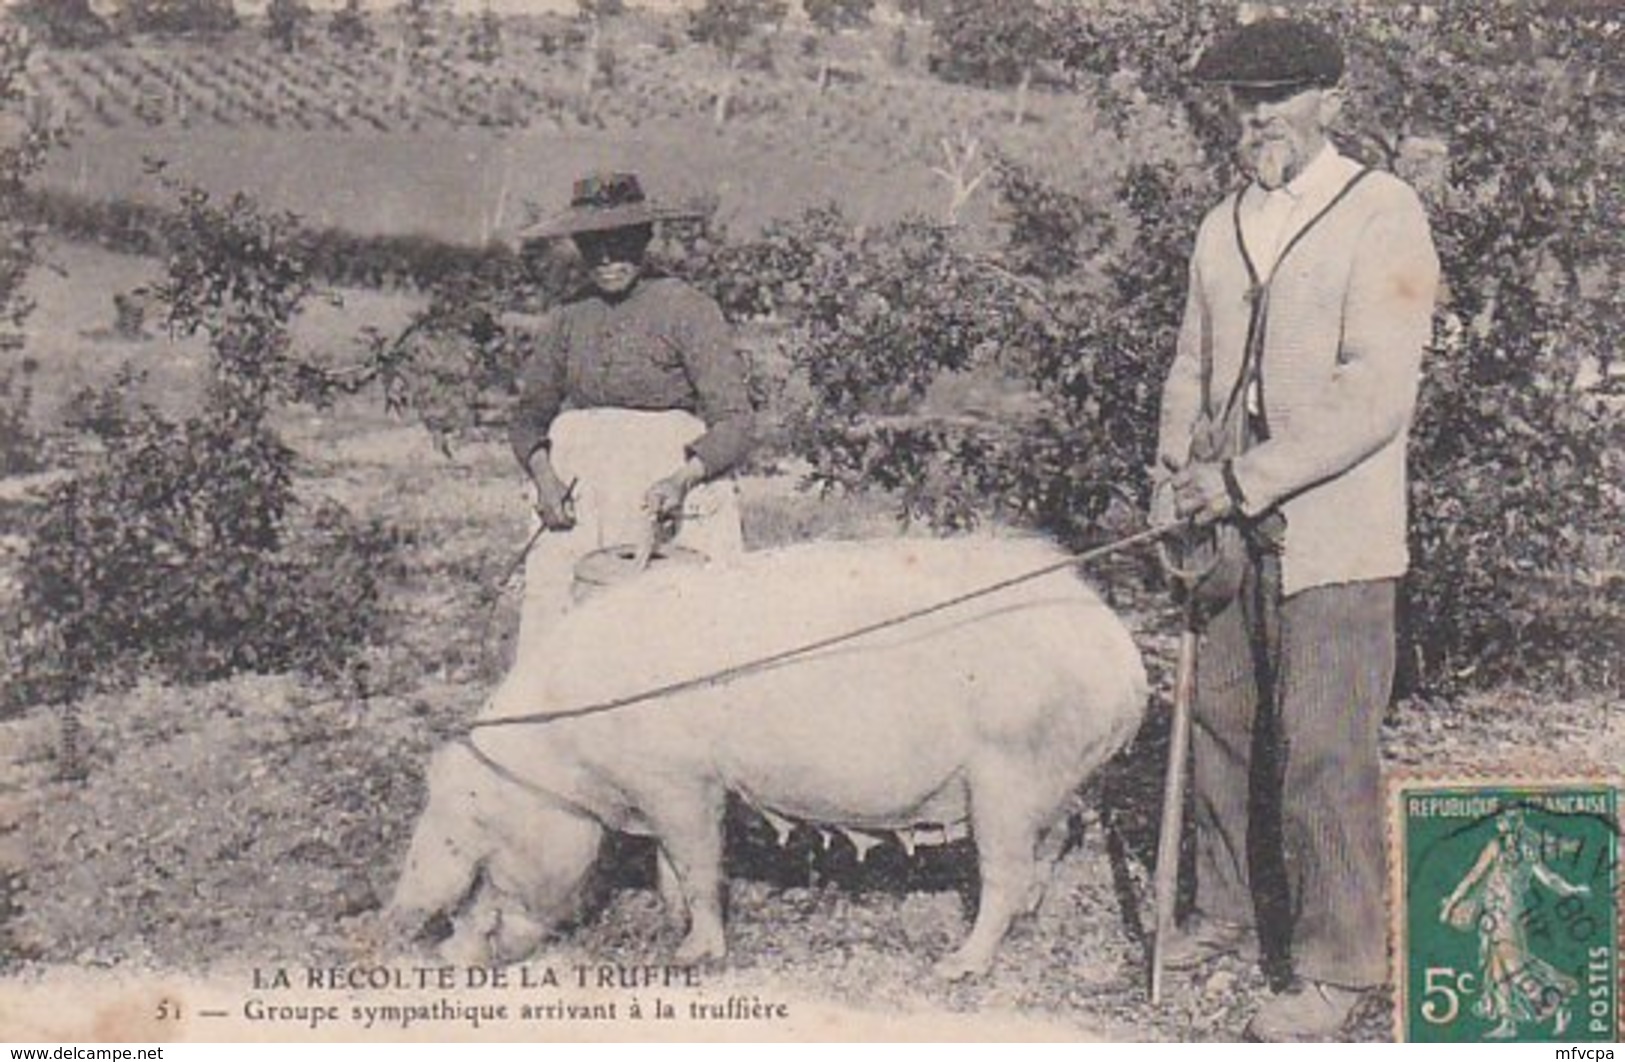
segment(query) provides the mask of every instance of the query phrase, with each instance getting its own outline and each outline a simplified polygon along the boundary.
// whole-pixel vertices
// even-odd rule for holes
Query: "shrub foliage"
[[[265,35],[285,51],[296,51],[306,43],[313,18],[313,11],[305,0],[270,0],[265,11],[266,22]]]
[[[909,514],[952,527],[990,516],[1027,521],[1073,541],[1105,534],[1124,500],[1142,504],[1159,386],[1173,348],[1191,239],[1201,214],[1235,180],[1208,101],[1190,90],[1187,66],[1236,11],[1212,0],[1166,0],[1157,4],[942,5],[935,30],[948,76],[1003,85],[1025,80],[1035,58],[1060,63],[1119,140],[1121,163],[1098,163],[1085,185],[1003,162],[997,172],[1006,222],[1002,247],[972,253],[958,233],[919,222],[863,232],[825,211],[709,257],[701,274],[733,315],[774,315],[789,325],[784,342],[811,389],[800,441],[822,483],[897,489]],[[1350,49],[1350,106],[1338,138],[1346,150],[1413,180],[1427,200],[1446,278],[1412,445],[1414,573],[1406,585],[1409,680],[1437,692],[1512,678],[1617,685],[1625,586],[1619,572],[1625,505],[1619,386],[1622,150],[1617,56],[1625,23],[1604,5],[1562,5],[1534,13],[1525,4],[1460,2],[1421,8],[1320,6]],[[941,400],[963,374],[989,376],[1024,399],[977,410]]]
[[[124,0],[116,14],[121,27],[131,32],[173,35],[210,35],[231,32],[239,26],[239,20],[231,0]]]
[[[330,39],[345,49],[360,50],[372,47],[376,40],[376,35],[359,0],[345,0],[344,4],[334,10],[327,24],[327,32]]]
[[[11,696],[26,700],[66,698],[146,672],[181,681],[204,680],[243,670],[336,670],[377,626],[380,585],[388,569],[392,540],[382,527],[360,525],[334,502],[302,501],[295,487],[295,457],[269,422],[275,405],[291,399],[321,399],[333,388],[328,374],[293,353],[287,328],[310,289],[293,220],[265,215],[243,196],[221,204],[195,189],[184,192],[179,227],[170,236],[169,276],[153,290],[176,333],[205,335],[211,352],[209,381],[199,412],[178,421],[129,403],[130,375],[79,400],[75,424],[99,444],[69,479],[53,488],[35,521],[11,635]]]
[[[681,267],[739,322],[763,322],[794,384],[776,396],[783,443],[809,459],[816,483],[833,490],[891,489],[908,517],[954,528],[991,518],[1026,523],[1080,544],[1127,530],[1143,507],[1160,384],[1172,352],[1196,223],[1236,180],[1212,101],[1189,84],[1190,63],[1238,14],[1229,0],[978,3],[933,3],[934,66],[943,77],[1000,87],[1066,84],[1102,145],[1085,174],[994,159],[992,181],[1003,221],[992,237],[918,219],[866,229],[827,207],[743,241],[688,232]],[[1411,447],[1414,570],[1405,590],[1411,680],[1432,691],[1515,678],[1618,686],[1625,584],[1619,575],[1625,507],[1621,462],[1622,168],[1620,55],[1625,23],[1610,5],[1447,0],[1428,5],[1350,5],[1314,0],[1299,8],[1333,26],[1350,51],[1349,102],[1337,137],[1343,149],[1412,180],[1427,202],[1446,277]],[[104,494],[174,530],[110,533],[83,515],[61,525],[100,549],[161,566],[189,553],[175,542],[229,539],[249,552],[284,549],[304,520],[285,485],[289,458],[264,421],[272,403],[318,395],[333,382],[289,351],[284,325],[309,287],[310,258],[287,254],[289,233],[197,198],[183,207],[185,241],[170,244],[172,221],[159,219],[176,268],[166,297],[179,327],[206,331],[216,352],[213,400],[196,424],[157,425],[141,411],[105,417]],[[567,264],[528,270],[511,254],[418,255],[412,246],[352,246],[335,237],[317,259],[324,272],[397,270],[433,287],[429,308],[399,337],[372,336],[362,381],[379,381],[393,406],[414,408],[445,438],[479,423],[492,393],[509,386],[526,327],[510,311],[543,309],[570,285]],[[154,479],[160,458],[146,440],[170,433],[224,468],[263,477],[265,510],[242,499],[243,526],[191,524],[118,476]],[[690,15],[690,36],[714,44],[732,67],[750,38],[783,15],[777,0],[709,0]],[[187,674],[288,658],[273,647],[234,657],[218,647],[180,652]],[[65,618],[52,628],[77,667],[115,636],[76,633]],[[161,472],[178,483],[202,483],[215,473],[177,464]],[[323,588],[287,585],[289,599],[318,598]],[[729,86],[720,85],[716,114],[726,116]],[[216,496],[191,487],[199,512]],[[68,521],[67,494],[52,513]]]
[[[42,42],[54,48],[70,49],[94,47],[112,39],[112,27],[92,6],[89,0],[20,0],[11,7],[10,16],[29,29]]]
[[[38,227],[21,204],[28,177],[36,170],[54,134],[38,122],[24,117],[27,98],[24,77],[30,51],[26,31],[28,11],[17,11],[18,21],[0,20],[0,352],[21,344],[21,327],[33,308],[22,286],[37,257]],[[20,365],[0,369],[0,476],[36,471],[41,466],[42,442],[28,419],[35,361],[25,358]]]

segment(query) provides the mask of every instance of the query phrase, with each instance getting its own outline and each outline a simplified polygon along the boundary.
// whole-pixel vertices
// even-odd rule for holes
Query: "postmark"
[[[1620,1036],[1620,789],[1604,781],[1479,780],[1403,778],[1391,785],[1391,900],[1393,915],[1396,1038],[1412,1042],[1612,1042]]]

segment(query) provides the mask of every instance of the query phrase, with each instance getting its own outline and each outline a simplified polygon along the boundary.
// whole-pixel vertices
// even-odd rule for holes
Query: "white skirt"
[[[600,408],[565,411],[554,420],[549,432],[550,456],[554,469],[567,485],[573,481],[576,524],[571,530],[543,532],[527,555],[524,594],[517,640],[515,673],[521,672],[528,653],[545,652],[546,629],[572,605],[576,563],[595,550],[640,543],[646,536],[649,518],[643,506],[645,492],[655,482],[679,469],[687,459],[686,446],[706,432],[706,425],[690,412]],[[729,561],[744,552],[736,483],[729,477],[698,485],[686,495],[673,544],[701,553],[712,563]]]

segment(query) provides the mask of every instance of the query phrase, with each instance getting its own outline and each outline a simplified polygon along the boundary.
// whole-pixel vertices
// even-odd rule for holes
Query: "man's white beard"
[[[1282,187],[1295,175],[1297,160],[1296,153],[1292,145],[1284,140],[1271,139],[1255,144],[1247,154],[1250,168],[1256,181],[1265,189],[1274,190]]]

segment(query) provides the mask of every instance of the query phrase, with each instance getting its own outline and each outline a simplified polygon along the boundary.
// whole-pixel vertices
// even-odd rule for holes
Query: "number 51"
[[[1459,972],[1452,967],[1429,967],[1425,970],[1423,999],[1420,1012],[1423,1019],[1432,1024],[1440,1025],[1452,1022],[1459,1015],[1461,995],[1475,992],[1476,978],[1471,971]]]

